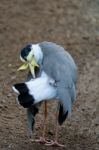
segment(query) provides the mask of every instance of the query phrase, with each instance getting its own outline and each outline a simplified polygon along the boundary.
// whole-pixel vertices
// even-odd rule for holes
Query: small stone
[[[11,80],[15,80],[16,78],[15,74],[14,76],[11,77]]]
[[[12,67],[12,64],[8,64],[8,67]]]
[[[11,97],[13,95],[10,93],[8,93],[7,97]]]

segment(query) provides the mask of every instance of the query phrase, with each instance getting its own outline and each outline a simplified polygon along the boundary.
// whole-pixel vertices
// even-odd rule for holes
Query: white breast
[[[26,82],[26,84],[29,90],[29,94],[33,96],[35,100],[34,104],[35,103],[37,103],[44,100],[49,100],[56,97],[57,91],[56,87],[52,86],[53,85],[49,83],[52,82],[52,79],[51,79],[43,72],[41,76],[42,77],[36,78],[34,81],[33,79],[28,82]]]

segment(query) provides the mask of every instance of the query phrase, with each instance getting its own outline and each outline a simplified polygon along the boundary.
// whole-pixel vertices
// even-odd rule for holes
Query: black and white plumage
[[[57,89],[54,85],[54,80],[53,80],[47,76],[43,71],[41,75],[41,76],[35,79],[31,79],[30,81],[23,83],[16,84],[13,86],[13,90],[17,93],[18,93],[18,100],[19,104],[23,106],[25,108],[27,108],[33,105],[37,104],[42,101],[47,100],[54,99],[52,98],[57,98]]]
[[[77,72],[77,68],[75,63],[73,59],[69,53],[62,47],[54,43],[50,42],[40,42],[42,43],[35,44],[31,44],[27,46],[21,51],[21,55],[20,56],[22,61],[27,61],[27,57],[30,52],[34,59],[35,57],[36,62],[39,66],[39,70],[36,75],[37,79],[34,79],[35,81],[30,81],[24,84],[27,87],[29,95],[32,95],[33,103],[27,106],[29,111],[29,107],[35,106],[35,108],[37,103],[38,103],[47,99],[51,99],[53,98],[57,100],[59,104],[59,110],[58,121],[60,125],[63,123],[68,115],[69,114],[71,114],[72,108],[72,106],[76,98],[76,92]],[[39,100],[39,97],[36,101],[36,97],[38,95],[41,94],[40,97],[42,97],[42,94],[43,92],[48,87],[54,88],[53,89],[55,93],[56,94],[49,98],[47,98],[47,95]],[[37,83],[37,80],[41,81],[42,82],[39,82],[42,88],[40,89],[42,92],[37,92],[37,94],[36,96],[34,93],[33,93],[36,88],[40,86],[39,85],[35,84],[34,88],[31,88],[32,85],[33,87],[34,82]],[[46,74],[45,75],[45,77],[42,77],[42,73]],[[15,88],[21,92],[15,85],[14,88]],[[24,103],[25,98],[24,100],[22,97],[23,103]],[[50,95],[49,92],[46,94]],[[46,88],[44,87],[42,86],[46,86],[47,87]],[[30,91],[32,90],[33,92],[31,93]]]

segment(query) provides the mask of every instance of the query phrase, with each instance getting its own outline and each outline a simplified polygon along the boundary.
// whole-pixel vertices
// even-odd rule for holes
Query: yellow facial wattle
[[[34,79],[35,77],[35,67],[39,67],[39,66],[36,62],[35,58],[30,54],[29,54],[27,58],[27,61],[23,63],[24,64],[20,67],[19,67],[18,71],[23,70],[29,69],[31,73],[33,76]]]

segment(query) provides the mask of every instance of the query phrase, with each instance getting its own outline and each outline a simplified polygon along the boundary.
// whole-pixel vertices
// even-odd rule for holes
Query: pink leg
[[[45,144],[45,145],[50,146],[55,146],[62,147],[66,147],[64,145],[59,143],[58,140],[58,134],[59,128],[58,123],[57,119],[58,121],[58,113],[56,113],[56,121],[55,125],[56,123],[55,130],[55,136],[54,140],[53,140],[50,142]]]

